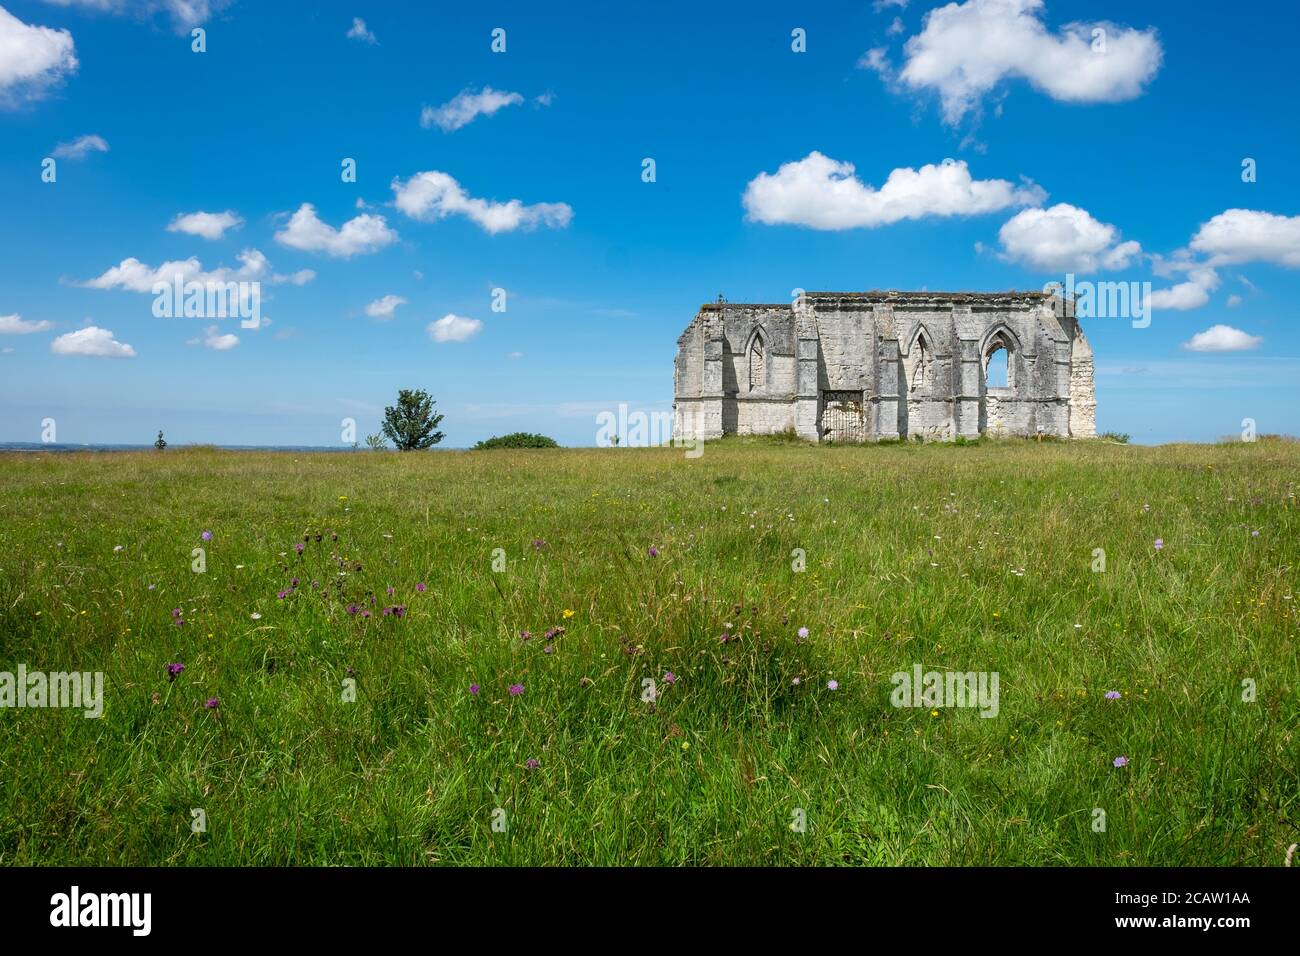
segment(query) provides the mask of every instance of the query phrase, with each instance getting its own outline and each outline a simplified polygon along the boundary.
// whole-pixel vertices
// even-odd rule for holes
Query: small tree
[[[387,443],[383,435],[379,434],[371,434],[366,436],[366,444],[372,450],[377,451],[386,449]]]
[[[444,416],[433,411],[434,402],[425,390],[411,390],[401,389],[396,406],[386,407],[382,430],[399,451],[426,449],[442,440],[445,434],[436,430]]]
[[[159,430],[157,439],[154,444],[155,449],[161,452],[167,447],[167,443],[164,438],[162,430]]]

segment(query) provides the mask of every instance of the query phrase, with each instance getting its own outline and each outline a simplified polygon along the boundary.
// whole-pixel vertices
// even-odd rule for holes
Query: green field
[[[302,454],[170,449],[162,453],[0,455],[0,670],[104,672],[104,709],[97,720],[70,709],[0,709],[0,864],[479,864],[1279,865],[1300,834],[1299,444],[1288,442],[1142,448],[1100,443],[821,447],[736,441],[712,445],[695,461],[672,449]],[[891,674],[923,669],[999,674],[998,715],[968,707],[893,707]]]

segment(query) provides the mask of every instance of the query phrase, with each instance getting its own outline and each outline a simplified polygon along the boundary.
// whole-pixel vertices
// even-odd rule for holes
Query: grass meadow
[[[693,460],[671,449],[299,454],[171,448],[162,453],[0,455],[0,670],[104,672],[103,716],[65,709],[0,709],[0,862],[5,864],[282,865],[1278,865],[1300,836],[1300,506],[1300,443],[1154,447],[1023,442],[832,447],[728,439]],[[962,707],[893,707],[891,674],[923,669],[999,674],[997,716]]]

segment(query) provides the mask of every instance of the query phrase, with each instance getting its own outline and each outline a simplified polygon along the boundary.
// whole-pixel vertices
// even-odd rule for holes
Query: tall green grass
[[[65,710],[0,710],[0,862],[8,864],[794,864],[1277,865],[1300,834],[1300,628],[1297,623],[1299,445],[1280,442],[1148,449],[1107,444],[841,447],[722,442],[692,461],[679,451],[630,449],[301,455],[169,450],[158,454],[0,455],[0,669],[104,671],[104,716]],[[892,707],[890,674],[924,668],[999,673],[1000,711]],[[206,832],[191,832],[194,809],[205,811]],[[191,570],[197,547],[205,548],[206,572]]]

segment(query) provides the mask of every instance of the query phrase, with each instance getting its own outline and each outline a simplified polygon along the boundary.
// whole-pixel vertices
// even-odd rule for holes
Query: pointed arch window
[[[764,387],[766,383],[766,353],[762,335],[756,333],[752,338],[748,352],[749,386],[750,391]]]
[[[934,350],[924,330],[917,331],[904,362],[905,379],[908,391],[912,393],[925,393],[932,383],[934,376]]]

